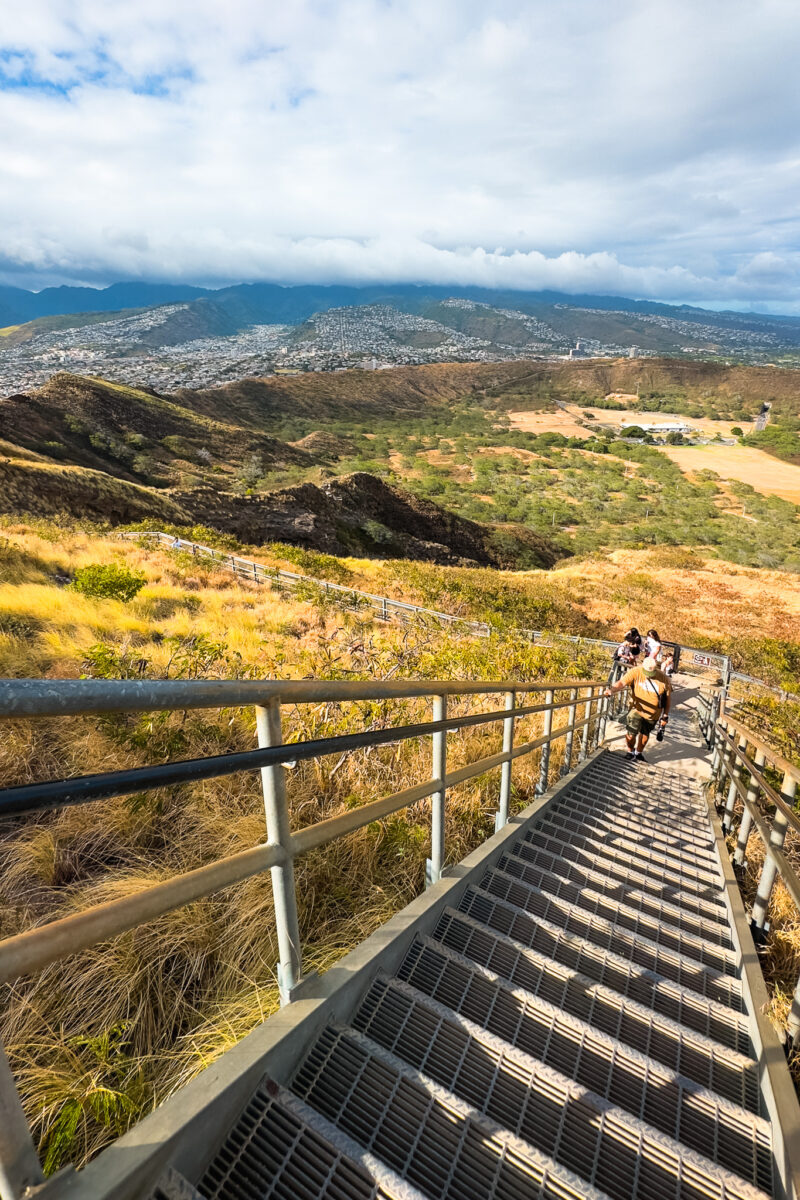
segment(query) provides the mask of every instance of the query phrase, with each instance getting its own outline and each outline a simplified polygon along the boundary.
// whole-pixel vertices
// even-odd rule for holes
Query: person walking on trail
[[[662,655],[662,647],[661,640],[658,633],[655,629],[650,629],[645,637],[644,650],[646,656],[654,658],[658,664]]]
[[[637,657],[641,650],[641,637],[636,629],[632,629],[626,634],[624,639],[617,649],[614,656],[614,661],[626,667],[634,665]]]
[[[653,657],[647,657],[640,666],[628,670],[617,683],[605,689],[605,695],[610,696],[626,687],[631,689],[631,704],[626,721],[626,760],[631,761],[644,761],[643,751],[654,728],[658,725],[662,731],[668,720],[671,702],[672,682],[659,668]]]

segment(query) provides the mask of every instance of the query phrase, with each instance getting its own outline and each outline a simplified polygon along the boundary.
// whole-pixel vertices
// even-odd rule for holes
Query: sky
[[[784,0],[279,0],[8,0],[0,11],[0,283],[27,287],[137,279],[217,285],[258,279],[286,283],[412,282],[612,294],[800,313],[800,3]]]

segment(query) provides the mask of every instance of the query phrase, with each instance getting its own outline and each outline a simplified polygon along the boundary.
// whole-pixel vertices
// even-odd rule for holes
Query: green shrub
[[[88,596],[118,600],[126,602],[134,598],[147,581],[144,574],[116,564],[91,564],[76,571],[70,587],[74,590]]]

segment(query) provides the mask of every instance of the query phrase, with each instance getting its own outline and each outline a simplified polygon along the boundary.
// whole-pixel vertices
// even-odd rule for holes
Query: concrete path
[[[669,721],[663,742],[658,743],[652,735],[645,751],[646,761],[653,765],[668,766],[674,771],[699,780],[709,778],[711,767],[711,755],[700,732],[697,716],[698,702],[701,681],[695,676],[677,673],[673,678],[673,698]],[[624,716],[622,721],[611,721],[608,726],[608,748],[615,753],[624,754],[626,749],[624,738]]]

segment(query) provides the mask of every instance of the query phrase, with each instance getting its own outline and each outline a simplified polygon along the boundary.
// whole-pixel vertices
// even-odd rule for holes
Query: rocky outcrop
[[[282,541],[341,555],[412,558],[447,565],[473,565],[504,567],[551,567],[564,553],[547,540],[522,527],[485,525],[465,519],[399,489],[370,474],[358,473],[317,486],[311,483],[255,496],[235,496],[204,489],[174,494],[174,498],[196,521],[211,525],[251,543]]]

